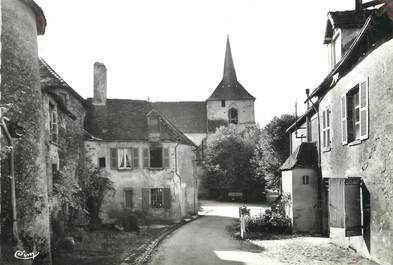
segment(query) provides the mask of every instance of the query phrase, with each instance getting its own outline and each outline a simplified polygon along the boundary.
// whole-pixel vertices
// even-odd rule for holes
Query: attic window
[[[221,107],[225,107],[226,105],[226,104],[225,100],[221,100]]]
[[[150,116],[148,119],[149,132],[154,133],[159,133],[160,131],[160,127],[159,118],[156,116]]]
[[[329,50],[329,55],[330,69],[333,69],[337,63],[341,60],[342,54],[341,31],[336,31],[328,48]]]

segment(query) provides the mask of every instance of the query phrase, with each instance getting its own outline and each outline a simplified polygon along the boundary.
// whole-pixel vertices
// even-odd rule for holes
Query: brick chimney
[[[96,105],[104,105],[106,104],[107,92],[107,70],[104,64],[97,62],[94,65],[94,93],[93,104]]]

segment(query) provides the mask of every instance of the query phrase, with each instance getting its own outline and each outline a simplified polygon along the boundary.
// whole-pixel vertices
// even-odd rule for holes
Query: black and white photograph
[[[393,265],[393,0],[304,0],[298,1],[224,0],[0,0],[0,265]]]

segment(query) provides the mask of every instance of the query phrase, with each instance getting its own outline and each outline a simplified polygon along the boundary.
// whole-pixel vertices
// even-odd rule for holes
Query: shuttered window
[[[161,208],[170,209],[171,207],[172,198],[171,193],[171,189],[169,188],[143,188],[142,191],[142,208],[145,212],[146,211],[151,208]]]
[[[117,149],[115,148],[111,148],[110,151],[110,158],[111,164],[110,162],[111,168],[112,169],[117,169],[118,162],[117,161],[118,156],[117,153]]]
[[[169,168],[170,166],[170,159],[169,148],[163,148],[163,168]]]
[[[143,151],[143,168],[149,168],[150,166],[150,153],[149,148],[144,148]]]
[[[345,232],[347,237],[351,236],[355,236],[362,235],[361,206],[361,194],[360,196],[361,183],[360,178],[350,178],[345,180]]]
[[[329,178],[329,217],[330,225],[331,227],[344,228],[344,187],[345,179],[336,178],[336,179],[331,178],[330,180]]]
[[[132,167],[132,149],[121,148],[123,149],[117,149],[118,157],[118,168],[121,169],[131,169]]]
[[[148,211],[150,203],[150,189],[148,188],[142,188],[142,207],[143,211]]]
[[[341,122],[342,140],[342,144],[344,145],[348,143],[347,124],[347,98],[346,94],[341,97]]]
[[[361,140],[366,139],[368,138],[369,128],[368,106],[368,79],[360,84],[360,138]]]
[[[132,148],[132,165],[134,169],[139,168],[139,149],[137,148]]]
[[[132,208],[133,206],[133,193],[132,189],[127,189],[124,191],[125,207],[126,208]]]
[[[165,188],[163,189],[164,191],[164,208],[168,209],[171,208],[171,200],[172,202],[171,192],[170,188]]]
[[[331,121],[331,112],[329,108],[328,108],[322,112],[322,147],[325,148],[329,148],[331,145],[331,131],[330,127]]]

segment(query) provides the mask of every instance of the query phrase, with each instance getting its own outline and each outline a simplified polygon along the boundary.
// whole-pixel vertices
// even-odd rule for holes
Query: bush
[[[246,232],[265,232],[286,233],[291,233],[291,220],[286,216],[280,213],[274,212],[270,210],[266,210],[263,215],[248,217],[246,219]]]

